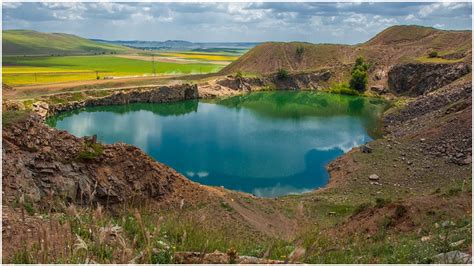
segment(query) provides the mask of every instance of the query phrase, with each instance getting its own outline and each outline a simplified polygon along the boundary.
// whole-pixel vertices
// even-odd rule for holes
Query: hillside
[[[280,68],[284,68],[290,71],[310,71],[325,68],[332,68],[347,64],[351,64],[357,56],[362,55],[374,66],[379,67],[384,71],[388,67],[397,63],[411,61],[435,61],[426,57],[430,51],[437,51],[439,55],[436,61],[455,61],[470,60],[472,36],[471,31],[447,31],[418,26],[393,26],[383,31],[365,43],[356,45],[315,44],[294,42],[286,43],[268,42],[257,46],[249,51],[239,59],[222,70],[221,74],[231,74],[240,71],[246,73],[270,73],[275,72]]]
[[[7,30],[2,32],[3,34],[2,43],[3,55],[70,55],[81,54],[108,53],[112,52],[117,53],[126,53],[133,50],[132,49],[118,45],[106,44],[97,42],[69,34],[59,33],[45,33],[28,30]]]

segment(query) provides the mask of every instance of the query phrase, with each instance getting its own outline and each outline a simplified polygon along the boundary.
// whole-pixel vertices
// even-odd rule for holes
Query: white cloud
[[[471,29],[471,3],[448,2],[444,3],[315,3],[308,2],[300,3],[241,2],[237,3],[157,3],[71,2],[45,2],[39,3],[3,3],[3,29],[23,28],[48,32],[63,32],[75,34],[88,38],[157,40],[176,39],[183,39],[191,41],[296,41],[347,43],[357,43],[364,42],[386,27],[401,23],[431,26],[444,24],[444,29]]]

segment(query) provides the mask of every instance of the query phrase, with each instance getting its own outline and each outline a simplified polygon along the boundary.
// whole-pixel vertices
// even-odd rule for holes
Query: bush
[[[429,58],[434,58],[438,57],[438,52],[434,51],[431,51],[428,55]]]
[[[358,57],[356,60],[354,67],[352,70],[351,75],[352,75],[349,84],[350,88],[356,90],[360,92],[364,92],[366,89],[368,81],[368,76],[367,69],[368,71],[368,66],[364,61],[363,57]]]
[[[337,83],[333,85],[332,85],[328,92],[331,93],[338,94],[351,95],[355,96],[359,95],[359,92],[353,89],[351,89],[347,83]]]
[[[296,54],[299,58],[300,57],[302,56],[304,51],[304,47],[300,46],[296,48]]]
[[[280,68],[279,70],[278,68],[277,74],[277,78],[281,80],[284,80],[288,78],[289,76],[289,75],[288,71],[282,68]]]

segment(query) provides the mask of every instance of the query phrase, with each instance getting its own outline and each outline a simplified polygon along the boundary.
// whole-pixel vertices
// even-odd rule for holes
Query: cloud
[[[63,3],[55,2],[34,2],[12,3],[2,3],[3,11],[3,29],[23,28],[47,32],[65,32],[90,38],[155,40],[182,39],[193,41],[294,41],[352,43],[364,42],[388,26],[398,24],[417,24],[427,26],[443,25],[444,29],[471,29],[471,3],[450,2],[436,3],[367,3],[360,2],[342,3],[314,3],[310,2],[292,3],[249,2],[227,3],[156,3],[72,2]]]

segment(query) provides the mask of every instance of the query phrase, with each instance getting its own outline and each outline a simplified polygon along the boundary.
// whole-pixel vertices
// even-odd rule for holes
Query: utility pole
[[[155,67],[154,54],[152,54],[152,70],[153,76],[156,76],[156,71]]]

